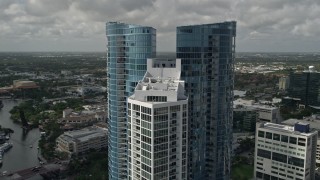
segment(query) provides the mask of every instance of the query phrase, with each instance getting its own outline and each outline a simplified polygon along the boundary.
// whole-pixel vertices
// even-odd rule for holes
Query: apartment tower
[[[209,24],[184,26],[177,27],[176,55],[181,61],[182,66],[181,79],[185,81],[185,89],[189,100],[188,103],[189,120],[188,127],[189,142],[188,159],[188,171],[190,179],[198,180],[202,179],[219,180],[230,179],[230,168],[232,148],[232,117],[233,112],[232,108],[233,96],[234,74],[235,43],[236,29],[236,21]]]
[[[108,160],[109,178],[110,180],[119,179],[128,179],[128,170],[127,163],[128,158],[127,145],[127,99],[133,92],[136,85],[143,77],[146,71],[147,65],[147,58],[155,57],[156,53],[156,30],[151,27],[114,22],[109,22],[106,24],[107,46],[107,71],[108,81],[107,86],[108,90],[108,112],[109,116],[107,121],[108,125]]]
[[[184,81],[180,81],[181,63],[180,59],[174,60],[160,60],[150,59],[148,62],[148,69],[143,79],[138,84],[133,95],[128,98],[128,136],[129,172],[129,179],[158,180],[164,180],[171,179],[182,180],[187,179],[187,129],[188,101],[184,89]]]

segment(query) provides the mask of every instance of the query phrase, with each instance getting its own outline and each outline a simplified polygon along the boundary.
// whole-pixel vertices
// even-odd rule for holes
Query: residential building
[[[147,63],[147,58],[155,57],[156,53],[156,30],[151,27],[114,22],[110,22],[106,24],[107,46],[108,53],[107,56],[107,62],[108,82],[107,86],[108,100],[108,124],[109,128],[108,151],[109,180],[120,179],[127,179],[127,163],[127,153],[127,104],[126,100],[133,92],[136,85],[143,77],[146,71]]]
[[[299,102],[307,106],[320,106],[320,72],[315,71],[313,66],[309,66],[309,70],[301,72],[291,72],[289,76],[290,80],[290,83],[288,91],[288,96],[292,97],[293,98],[298,98],[302,101]]]
[[[309,124],[301,123],[297,123],[292,126],[264,122],[262,123],[257,123],[256,134],[254,168],[254,178],[258,180],[260,179],[269,180],[283,180],[287,179],[304,180],[315,180],[316,151],[318,132],[316,131],[310,131]]]
[[[279,80],[279,90],[287,90],[289,86],[289,77],[285,76],[284,77],[280,77]]]
[[[236,29],[236,21],[209,24],[184,26],[177,27],[176,57],[181,59],[182,68],[181,79],[185,81],[185,89],[189,99],[188,103],[189,121],[188,125],[189,143],[188,168],[189,178],[194,180],[205,179],[215,180],[230,179],[230,170],[232,147],[232,106],[233,96],[234,74],[235,43]]]
[[[147,72],[142,80],[138,84],[133,95],[128,98],[128,139],[129,145],[128,149],[129,161],[129,179],[143,179],[147,180],[174,179],[180,180],[187,179],[187,133],[188,114],[187,110],[188,101],[184,89],[184,81],[180,81],[181,63],[180,59],[175,60],[164,60],[148,59]]]
[[[91,128],[87,128],[79,130],[73,131],[69,131],[65,132],[57,138],[56,142],[57,150],[59,151],[68,153],[70,156],[73,155],[80,155],[87,152],[92,149],[99,150],[105,148],[107,148],[107,131],[103,129],[99,128],[89,127]]]

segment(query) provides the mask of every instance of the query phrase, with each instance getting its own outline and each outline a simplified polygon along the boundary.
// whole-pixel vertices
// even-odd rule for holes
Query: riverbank
[[[11,136],[9,141],[14,145],[5,155],[3,159],[3,164],[0,170],[2,171],[6,171],[10,172],[19,170],[40,165],[38,158],[38,154],[39,152],[37,148],[38,146],[38,142],[40,138],[40,133],[39,129],[32,129],[28,131],[24,131],[19,124],[15,124],[10,118],[10,114],[9,112],[13,107],[18,105],[22,101],[20,100],[15,101],[10,99],[3,100],[4,106],[0,111],[0,126],[12,129],[15,132]]]

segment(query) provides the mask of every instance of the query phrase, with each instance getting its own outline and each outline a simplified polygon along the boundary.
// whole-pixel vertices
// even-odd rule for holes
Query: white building
[[[298,123],[293,126],[282,125],[271,123],[257,123],[256,134],[255,152],[254,173],[254,178],[258,180],[261,179],[269,179],[285,180],[289,179],[302,180],[315,180],[316,150],[318,131],[309,131],[309,124],[302,123]]]
[[[304,119],[289,119],[282,122],[282,124],[291,125],[293,125],[300,122],[301,123],[306,123],[310,124],[310,128],[318,131],[319,133],[320,131],[320,116],[318,115],[313,115],[309,117],[305,117]],[[316,159],[316,163],[319,167],[320,163],[320,138],[318,138],[317,142]],[[319,137],[319,134],[318,135]]]
[[[259,113],[258,120],[258,121],[262,121],[276,123],[280,123],[281,120],[280,111],[278,107],[264,106],[254,106],[252,107],[256,107]]]
[[[78,94],[82,96],[89,93],[103,93],[107,91],[107,88],[102,86],[81,86],[79,87],[75,90],[79,93]]]
[[[187,98],[184,94],[184,81],[180,81],[181,63],[180,58],[175,61],[169,60],[159,60],[147,59],[147,71],[142,81],[136,86],[134,94],[128,98],[128,143],[129,165],[129,179],[159,180],[162,179],[178,179],[180,180],[187,179],[187,134],[188,110],[187,106],[188,102]]]

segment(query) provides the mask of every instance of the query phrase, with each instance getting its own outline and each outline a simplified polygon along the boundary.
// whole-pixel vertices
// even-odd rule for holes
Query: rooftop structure
[[[150,67],[143,78],[143,80],[139,82],[135,89],[135,94],[129,98],[141,101],[155,103],[162,102],[179,101],[177,100],[187,99],[184,93],[184,81],[180,81],[181,63],[181,59],[176,59],[177,63],[172,60],[168,60],[148,59],[148,67]],[[160,96],[163,94],[164,96]]]

